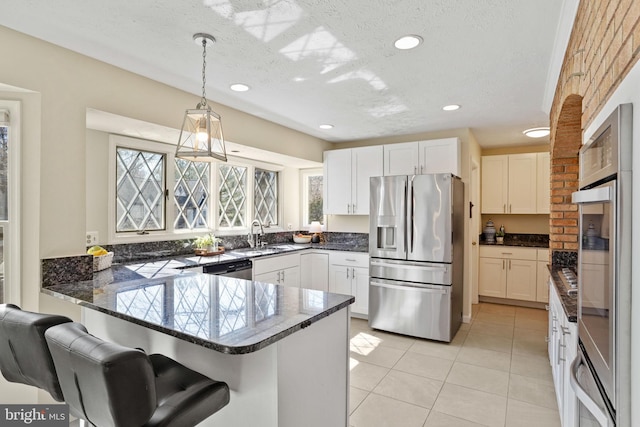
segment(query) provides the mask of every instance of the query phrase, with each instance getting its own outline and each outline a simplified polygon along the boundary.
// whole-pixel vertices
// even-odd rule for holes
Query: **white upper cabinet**
[[[372,146],[349,149],[325,151],[324,156],[324,214],[351,215],[369,215],[369,178],[373,176],[383,176],[383,146]]]
[[[509,155],[487,156],[482,156],[482,213],[507,214],[527,214],[546,213],[538,211],[538,185],[538,158],[537,153],[526,153]]]
[[[460,177],[460,142],[458,138],[447,138],[443,139],[421,141],[393,144],[384,146],[384,175],[406,175],[440,173],[451,173]]]
[[[537,153],[537,213],[550,213],[550,152],[543,152],[541,153]]]

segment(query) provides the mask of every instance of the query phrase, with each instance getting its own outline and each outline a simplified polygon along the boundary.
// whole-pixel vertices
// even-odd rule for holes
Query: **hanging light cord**
[[[200,104],[200,108],[204,108],[207,107],[206,92],[205,86],[206,82],[206,46],[207,42],[206,38],[203,37],[202,42],[203,50],[202,59],[203,57],[202,76],[202,98]]]

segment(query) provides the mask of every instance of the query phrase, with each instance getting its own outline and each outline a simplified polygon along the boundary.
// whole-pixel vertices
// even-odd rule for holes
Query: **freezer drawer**
[[[370,260],[370,276],[376,278],[410,282],[444,285],[450,285],[452,282],[452,264],[422,262],[402,261],[371,257]]]
[[[369,287],[369,326],[376,329],[429,339],[450,342],[452,338],[451,317],[451,286],[430,285],[408,286],[403,282],[388,280],[379,280],[372,277]]]

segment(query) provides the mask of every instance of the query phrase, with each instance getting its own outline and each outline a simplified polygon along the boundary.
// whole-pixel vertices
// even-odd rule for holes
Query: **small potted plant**
[[[501,244],[503,244],[504,240],[505,233],[503,229],[502,228],[496,231],[496,243]]]
[[[207,234],[196,238],[195,243],[197,250],[204,253],[214,252],[218,250],[218,243],[221,242],[221,239],[215,237],[211,232]]]

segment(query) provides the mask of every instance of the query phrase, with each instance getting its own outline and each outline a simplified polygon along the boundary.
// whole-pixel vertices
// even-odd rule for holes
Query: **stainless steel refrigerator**
[[[429,174],[425,175],[370,177],[370,232],[369,236],[370,268],[369,301],[369,325],[373,328],[418,337],[449,342],[453,339],[462,321],[464,221],[464,185],[459,177],[449,174]]]

